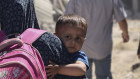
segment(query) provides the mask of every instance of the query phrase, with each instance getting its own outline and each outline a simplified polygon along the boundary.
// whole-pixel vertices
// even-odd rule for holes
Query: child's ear
[[[87,38],[84,38],[84,42],[86,39]]]

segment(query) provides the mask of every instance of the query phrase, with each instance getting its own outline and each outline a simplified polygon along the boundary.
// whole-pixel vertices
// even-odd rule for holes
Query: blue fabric
[[[83,51],[80,51],[72,55],[72,59],[74,59],[74,61],[78,61],[78,60],[83,62],[83,64],[84,62],[87,67],[87,71],[89,69],[89,65],[87,56],[86,55]]]
[[[63,65],[73,63],[78,60],[84,62],[86,65],[88,70],[89,67],[88,62],[88,60],[84,52],[80,51],[74,54],[72,54],[68,53],[64,45],[58,37],[51,33],[47,32],[45,33],[38,38],[32,45],[39,51],[44,62],[45,66],[48,65],[49,65],[49,60],[50,60],[55,63],[61,65],[59,64]],[[74,76],[57,75],[56,75],[53,79],[86,79],[86,76],[85,75],[83,76],[74,77]]]
[[[33,1],[34,0],[0,0],[0,17],[1,29],[8,35],[14,33],[20,33],[20,34],[28,28],[34,28],[39,29],[39,26],[37,20],[34,6]]]

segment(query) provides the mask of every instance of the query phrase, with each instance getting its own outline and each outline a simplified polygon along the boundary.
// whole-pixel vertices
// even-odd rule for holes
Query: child
[[[84,19],[78,16],[74,15],[65,15],[60,17],[56,25],[56,33],[54,33],[58,36],[55,36],[54,34],[47,32],[46,32],[39,37],[32,45],[39,51],[44,62],[44,65],[48,67],[45,68],[50,68],[47,70],[47,74],[51,79],[56,73],[57,75],[52,79],[82,79],[86,78],[85,75],[84,75],[89,66],[88,65],[88,60],[84,52],[80,51],[78,50],[80,50],[85,39],[86,32],[87,26],[87,25]],[[61,64],[57,70],[54,70],[56,72],[52,72],[50,71],[54,69],[50,67],[52,67],[52,66],[48,64],[52,64],[53,61],[55,63],[59,65]],[[52,62],[49,62],[49,60],[52,61]],[[55,67],[58,65],[54,65]],[[63,43],[61,41],[62,39]],[[66,49],[65,47],[66,45]],[[72,73],[71,71],[72,69]],[[58,70],[58,74],[57,72]],[[69,65],[66,65],[67,64]]]
[[[84,19],[81,17],[76,15],[70,14],[69,15],[65,15],[60,17],[57,22],[56,25],[55,33],[57,37],[58,36],[61,39],[65,46],[67,50],[70,55],[70,57],[69,57],[71,61],[71,62],[66,65],[58,65],[52,62],[50,62],[50,66],[49,64],[46,68],[48,68],[47,73],[48,76],[50,76],[50,78],[55,77],[52,79],[86,79],[85,74],[85,73],[89,66],[88,65],[88,60],[84,52],[80,51],[80,50],[82,46],[86,36],[87,26],[85,19]],[[65,61],[67,59],[69,59],[67,58],[65,59],[63,60]]]

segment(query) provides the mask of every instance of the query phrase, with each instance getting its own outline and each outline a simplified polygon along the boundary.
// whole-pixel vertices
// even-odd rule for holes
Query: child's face
[[[66,47],[69,53],[74,53],[78,51],[82,48],[83,43],[85,39],[85,35],[82,29],[83,28],[78,27],[74,27],[70,25],[65,26],[63,28],[63,26],[60,28],[58,32],[60,32],[55,34],[62,40]]]

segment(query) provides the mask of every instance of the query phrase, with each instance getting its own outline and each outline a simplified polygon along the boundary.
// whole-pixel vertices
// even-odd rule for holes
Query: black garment
[[[39,26],[37,20],[34,6],[33,1],[34,0],[0,0],[0,16],[1,30],[3,30],[7,35],[15,33],[20,33],[20,34],[28,28],[34,28],[39,29]]]
[[[53,34],[48,32],[46,32],[38,38],[32,45],[39,51],[42,58],[44,62],[45,66],[49,65],[49,60],[50,60],[55,63],[58,64],[62,64],[60,65],[65,64],[73,63],[72,61],[71,63],[72,59],[71,60],[70,55],[67,51],[65,47],[59,38]]]
[[[54,75],[56,76],[52,79],[88,79],[85,75],[83,76],[70,76],[62,75],[56,74],[58,75]]]

